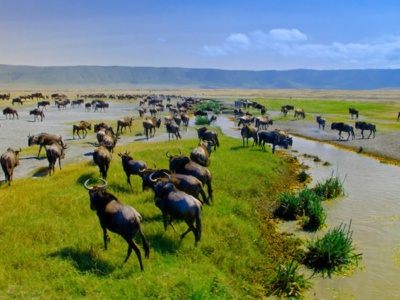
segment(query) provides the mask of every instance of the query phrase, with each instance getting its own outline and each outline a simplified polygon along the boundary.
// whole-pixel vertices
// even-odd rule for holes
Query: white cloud
[[[232,34],[226,38],[224,42],[220,45],[204,46],[200,54],[204,56],[227,56],[234,53],[237,54],[257,51],[266,56],[271,55],[298,62],[297,65],[305,68],[309,67],[309,62],[317,63],[323,68],[400,68],[400,36],[390,35],[382,37],[375,41],[346,43],[334,42],[327,44],[310,43],[306,34],[297,29],[273,29],[266,33],[261,30],[256,30],[248,34],[238,33]]]

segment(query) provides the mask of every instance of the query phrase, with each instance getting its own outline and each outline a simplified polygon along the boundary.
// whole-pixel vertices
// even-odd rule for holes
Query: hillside
[[[48,67],[0,65],[0,89],[11,89],[64,88],[68,89],[85,88],[168,88],[229,89],[322,89],[339,90],[343,89],[350,90],[390,89],[400,88],[400,69],[335,70],[312,70],[302,69],[282,71],[269,70],[263,71],[249,71],[208,69],[137,67],[109,66],[82,66]]]

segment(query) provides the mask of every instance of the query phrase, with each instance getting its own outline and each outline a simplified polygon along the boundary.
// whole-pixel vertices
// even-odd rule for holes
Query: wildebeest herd
[[[180,235],[182,240],[188,233],[193,232],[196,244],[200,241],[202,232],[201,212],[203,204],[212,205],[214,201],[212,184],[213,176],[209,169],[211,152],[220,147],[218,133],[205,127],[196,128],[199,140],[188,156],[181,154],[166,154],[169,164],[169,169],[149,168],[147,163],[132,156],[129,151],[119,152],[123,169],[127,177],[127,184],[132,188],[130,176],[135,175],[142,179],[142,190],[151,189],[154,193],[155,205],[161,210],[165,231],[170,224],[175,231],[172,220],[183,220],[189,228]],[[117,197],[107,192],[107,177],[115,146],[128,126],[130,133],[134,117],[125,117],[118,120],[116,134],[111,126],[103,123],[93,125],[98,143],[92,154],[93,162],[98,166],[102,185],[89,186],[90,178],[83,185],[89,191],[90,207],[97,212],[103,232],[104,246],[106,250],[109,239],[107,229],[122,236],[128,244],[126,262],[134,250],[143,271],[143,265],[140,250],[133,239],[136,233],[140,234],[146,257],[150,256],[150,248],[141,226],[142,217],[135,209],[120,202]],[[252,104],[247,101],[234,113],[239,123],[243,147],[248,146],[248,138],[253,139],[253,145],[261,146],[265,151],[265,144],[271,144],[273,154],[277,145],[286,149],[293,144],[293,139],[285,132],[281,130],[268,131],[268,127],[274,124],[272,119],[264,115],[267,110],[262,105],[257,109],[264,110],[258,118],[242,111],[241,107],[248,107]],[[67,148],[60,135],[42,133],[34,135],[28,134],[28,146],[39,145],[38,158],[43,146],[49,163],[48,174],[54,173],[57,159],[61,170],[61,161]],[[188,127],[189,119],[188,114],[189,104],[179,107],[171,107],[172,111],[177,111],[165,123],[167,133],[177,139],[181,137],[179,124]],[[155,102],[150,116],[145,117],[146,109],[138,111],[147,141],[154,136],[162,121],[159,115],[162,108],[159,102]],[[14,168],[19,165],[19,151],[9,148],[1,157],[1,163],[8,185],[11,184]],[[73,140],[76,136],[85,139],[88,131],[92,129],[92,124],[83,120],[73,125]],[[341,133],[346,132],[354,138],[353,126],[340,122],[333,122],[330,129],[339,131],[339,138],[342,138]],[[364,139],[364,130],[370,130],[368,138],[375,137],[376,126],[365,122],[356,122],[355,127],[360,130]],[[296,118],[306,118],[305,109],[295,109],[290,105],[285,105],[280,112],[286,116],[293,109]],[[104,102],[92,101],[89,107],[95,107],[93,111],[104,112],[109,105]],[[49,104],[42,101],[34,111],[34,116],[44,117],[43,109]],[[54,103],[59,110],[64,109],[69,103],[64,99],[59,99]],[[320,129],[325,130],[326,120],[317,115],[316,119]],[[15,109],[9,107],[3,111],[3,115],[16,115],[18,120],[18,114]],[[218,121],[213,113],[208,124]],[[196,111],[198,115],[208,116],[207,112]],[[79,106],[85,103],[76,101],[74,105]]]

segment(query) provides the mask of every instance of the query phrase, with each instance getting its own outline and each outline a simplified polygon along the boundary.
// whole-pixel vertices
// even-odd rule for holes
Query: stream
[[[327,229],[313,234],[303,232],[295,222],[287,222],[280,226],[280,230],[294,232],[297,236],[311,239],[322,236],[328,231],[342,224],[350,225],[353,232],[352,239],[357,253],[362,253],[362,258],[359,262],[360,267],[356,269],[354,274],[342,278],[338,277],[328,278],[316,277],[312,279],[313,287],[306,296],[311,299],[400,299],[400,223],[399,190],[400,167],[381,163],[375,159],[337,148],[333,146],[300,138],[294,136],[293,141],[292,153],[298,156],[299,160],[311,168],[305,171],[310,174],[313,179],[309,186],[310,188],[318,182],[323,182],[332,176],[337,176],[342,180],[346,196],[329,202],[324,202],[324,207],[327,213]],[[218,123],[223,133],[233,137],[240,138],[240,131],[235,129],[234,123],[224,116],[218,116]],[[322,162],[317,163],[311,158],[304,158],[301,154],[306,154],[319,157]],[[322,166],[325,161],[329,162],[330,166]]]

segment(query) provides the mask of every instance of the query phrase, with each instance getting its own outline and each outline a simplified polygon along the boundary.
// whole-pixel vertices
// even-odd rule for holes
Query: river
[[[310,166],[306,172],[310,174],[313,179],[309,186],[311,187],[318,182],[323,182],[331,176],[339,176],[343,181],[346,196],[323,204],[328,216],[327,221],[327,229],[314,234],[308,234],[296,229],[295,234],[308,239],[315,238],[338,226],[342,223],[347,225],[351,223],[352,237],[357,253],[363,253],[359,268],[352,275],[342,278],[323,278],[319,277],[312,279],[314,286],[307,296],[311,299],[400,299],[400,222],[399,189],[400,167],[381,163],[377,160],[348,151],[340,149],[330,145],[294,137],[292,151],[301,161]],[[223,116],[218,116],[218,124],[224,133],[235,138],[240,138],[240,131],[234,129],[235,125],[227,118]],[[319,157],[323,162],[328,161],[331,166],[325,166],[321,163],[316,163],[310,158],[304,158],[301,154],[307,154]],[[279,228],[283,230],[293,230],[296,224],[291,221]]]

